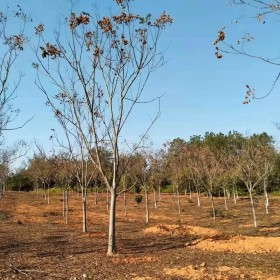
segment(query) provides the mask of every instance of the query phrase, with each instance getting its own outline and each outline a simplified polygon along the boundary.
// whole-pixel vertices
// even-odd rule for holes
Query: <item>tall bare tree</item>
[[[244,144],[243,148],[241,153],[236,160],[236,163],[238,167],[238,174],[239,178],[243,181],[248,191],[250,199],[252,211],[254,227],[257,227],[257,221],[253,193],[258,184],[262,181],[265,175],[260,173],[261,167],[264,162],[261,143],[254,141],[249,138]]]
[[[125,136],[123,132],[133,111],[137,105],[145,103],[141,98],[146,84],[151,74],[164,63],[163,54],[158,52],[159,39],[166,25],[172,23],[172,18],[164,12],[158,18],[154,18],[149,14],[142,17],[137,14],[130,13],[130,0],[115,0],[117,12],[110,16],[99,17],[96,13],[92,15],[85,12],[77,14],[73,11],[67,21],[67,28],[65,32],[55,32],[55,38],[50,39],[52,43],[44,37],[44,26],[41,22],[36,29],[39,40],[36,52],[38,63],[33,65],[37,69],[38,77],[36,83],[46,96],[48,103],[57,117],[67,120],[67,131],[75,130],[80,135],[84,147],[87,151],[91,160],[101,174],[111,196],[108,241],[108,255],[116,254],[115,227],[117,190],[121,176],[119,161],[121,145],[121,139]],[[110,171],[105,170],[101,160],[100,151],[104,146],[109,148],[112,154]],[[41,73],[54,85],[51,89],[44,84]],[[159,102],[158,98],[153,100]]]
[[[18,4],[17,9],[13,13],[7,8],[6,12],[0,10],[0,42],[1,46],[0,51],[0,133],[1,137],[5,130],[12,130],[17,129],[25,125],[26,122],[18,127],[13,127],[11,124],[15,119],[18,116],[19,110],[14,108],[13,102],[16,97],[17,91],[23,76],[23,73],[19,72],[16,80],[14,75],[16,70],[16,62],[19,56],[23,51],[28,40],[25,36],[25,28],[26,24],[30,19],[24,12]],[[10,26],[12,24],[11,20],[15,20],[18,30],[12,32]]]

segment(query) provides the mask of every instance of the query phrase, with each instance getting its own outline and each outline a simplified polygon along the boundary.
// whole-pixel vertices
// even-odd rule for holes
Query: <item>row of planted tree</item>
[[[273,144],[273,140],[265,134],[248,137],[233,132],[227,135],[209,133],[201,137],[192,137],[188,142],[177,138],[157,151],[142,143],[150,128],[160,115],[160,96],[151,91],[145,91],[146,84],[153,72],[165,64],[164,51],[160,44],[160,39],[166,29],[173,21],[172,17],[164,11],[158,15],[153,15],[148,11],[142,11],[140,15],[134,10],[137,6],[130,0],[111,0],[112,7],[108,12],[100,13],[94,9],[90,11],[81,11],[70,1],[69,13],[54,32],[38,18],[31,19],[20,6],[13,12],[7,8],[7,13],[0,11],[0,81],[0,138],[5,130],[13,130],[24,126],[29,120],[24,121],[19,127],[15,127],[10,124],[18,115],[18,111],[13,106],[13,101],[23,75],[21,73],[16,80],[13,72],[18,72],[15,62],[20,54],[28,48],[32,55],[27,60],[32,62],[35,74],[29,75],[30,81],[35,77],[35,83],[38,89],[46,98],[46,104],[54,115],[61,129],[53,132],[52,138],[62,151],[47,155],[41,149],[29,162],[27,166],[9,178],[9,188],[25,189],[28,181],[32,188],[44,190],[46,200],[50,203],[50,187],[59,187],[63,189],[66,210],[69,189],[77,188],[81,192],[84,217],[82,230],[86,231],[86,207],[88,191],[93,188],[97,190],[108,190],[109,202],[108,256],[116,253],[115,231],[116,197],[133,189],[137,191],[142,190],[146,197],[147,223],[149,218],[148,205],[148,193],[154,191],[155,205],[160,192],[170,186],[177,198],[178,211],[180,215],[180,195],[184,190],[197,191],[198,205],[200,193],[207,193],[210,199],[215,219],[215,208],[213,196],[222,191],[225,199],[229,193],[235,198],[241,190],[250,196],[255,226],[257,225],[255,216],[253,195],[262,189],[266,200],[265,206],[268,212],[268,190],[277,189],[278,174],[277,169],[278,153]],[[148,117],[146,130],[138,132],[143,135],[135,145],[125,145],[129,122],[134,123],[133,113],[138,108],[137,118],[146,117],[147,111],[141,106],[150,103],[159,109]],[[9,177],[9,164],[18,154],[16,147],[5,153],[1,137],[0,164],[0,197],[5,190],[7,178]],[[18,31],[9,28],[12,19],[19,20]],[[224,32],[220,31],[216,44],[224,40]],[[221,59],[220,50],[216,45],[216,56]],[[275,5],[269,5],[271,12],[275,11]],[[30,30],[34,31],[35,36],[30,34]],[[55,14],[51,21],[55,22]],[[247,93],[251,93],[249,85]]]
[[[157,202],[162,192],[173,192],[178,208],[178,214],[181,214],[180,196],[184,193],[196,193],[197,203],[199,207],[201,194],[207,194],[211,203],[213,219],[216,217],[215,196],[220,195],[224,197],[225,211],[228,207],[226,202],[231,196],[236,204],[239,195],[245,195],[249,196],[252,208],[254,226],[257,227],[257,221],[255,211],[254,196],[263,194],[265,210],[269,214],[269,198],[268,193],[278,191],[280,160],[280,155],[275,146],[273,138],[264,133],[245,136],[237,132],[229,132],[227,135],[223,134],[207,133],[203,136],[194,136],[188,141],[178,138],[165,144],[158,150],[153,149],[152,144],[148,144],[133,154],[121,153],[120,158],[119,170],[122,175],[118,183],[117,191],[118,195],[122,194],[124,199],[125,215],[126,213],[126,192],[142,193],[145,197],[146,213],[146,222],[149,223],[149,193],[153,193],[153,199],[154,207],[157,208]],[[87,232],[86,218],[87,196],[90,191],[100,192],[107,192],[107,205],[109,209],[109,193],[100,171],[93,165],[90,155],[83,152],[79,153],[59,152],[46,155],[40,147],[37,152],[24,168],[20,168],[17,172],[9,176],[8,182],[8,188],[15,190],[29,190],[33,189],[38,193],[39,189],[43,190],[46,202],[50,204],[50,188],[61,188],[63,192],[63,207],[67,224],[68,220],[68,190],[75,190],[81,192],[83,211],[83,232]],[[100,150],[102,165],[108,174],[112,168],[113,161],[111,153],[105,147]],[[3,175],[3,183],[8,176]]]

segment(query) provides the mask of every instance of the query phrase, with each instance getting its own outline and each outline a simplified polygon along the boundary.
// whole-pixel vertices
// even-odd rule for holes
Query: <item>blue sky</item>
[[[160,45],[163,49],[167,48],[165,55],[168,63],[154,73],[147,85],[145,92],[146,96],[151,92],[158,95],[164,94],[161,104],[161,116],[148,135],[158,147],[164,142],[179,137],[187,139],[192,135],[203,135],[206,131],[221,132],[226,133],[231,130],[236,130],[242,133],[256,133],[265,131],[278,139],[279,132],[272,123],[280,121],[279,110],[280,98],[278,85],[270,96],[265,99],[253,102],[249,105],[242,105],[245,89],[245,83],[257,88],[257,94],[261,96],[269,90],[274,79],[278,73],[278,68],[264,63],[240,56],[226,55],[220,60],[216,59],[212,43],[216,39],[217,31],[225,25],[226,38],[233,43],[246,32],[252,33],[255,38],[252,49],[256,54],[279,55],[279,36],[274,35],[278,23],[272,18],[266,17],[266,24],[258,24],[257,20],[252,18],[239,18],[245,15],[254,15],[251,11],[242,6],[236,7],[229,6],[226,0],[209,1],[205,0],[167,0],[155,1],[135,0],[132,7],[136,13],[150,13],[158,15],[164,10],[174,18],[172,26],[167,28],[162,36]],[[15,101],[15,107],[19,107],[21,111],[20,119],[16,120],[19,124],[34,114],[34,119],[20,130],[6,133],[7,143],[12,143],[20,137],[31,143],[35,138],[48,150],[51,144],[49,138],[51,128],[58,127],[49,109],[44,105],[45,101],[43,94],[34,85],[35,76],[31,64],[34,60],[31,52],[27,51],[25,55],[18,62],[17,68],[23,72],[25,76],[18,91],[18,97]],[[51,0],[47,1],[39,0],[1,0],[0,10],[4,9],[9,5],[11,10],[19,3],[24,10],[32,16],[34,22],[29,26],[32,31],[35,25],[41,22],[45,23],[45,28],[52,32],[55,28],[59,18],[69,15],[70,0]],[[126,132],[126,137],[132,141],[146,129],[148,117],[156,109],[148,106],[141,108],[134,113]],[[97,7],[101,14],[110,10],[111,0],[79,0],[75,9],[85,11],[89,11],[92,6]],[[18,27],[14,24],[12,28]],[[237,23],[233,22],[238,19]]]

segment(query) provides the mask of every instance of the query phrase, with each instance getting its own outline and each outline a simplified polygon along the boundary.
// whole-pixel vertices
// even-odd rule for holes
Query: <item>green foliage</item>
[[[54,187],[50,188],[50,193],[55,194],[61,194],[63,191],[64,190],[60,187]]]
[[[135,196],[135,201],[138,205],[139,204],[142,202],[143,198],[143,196],[139,194],[138,194],[136,195]]]
[[[8,178],[7,187],[8,190],[17,191],[29,191],[33,190],[33,183],[29,177],[28,177],[24,171],[17,172],[19,173],[14,174]]]
[[[271,193],[273,196],[280,196],[280,190],[279,189],[274,191]]]
[[[173,188],[172,184],[168,184],[170,185],[166,185],[162,190],[162,193],[168,193],[172,194],[173,192]]]
[[[228,215],[227,211],[218,209],[214,209],[215,213],[215,217],[217,217],[224,218],[228,216]],[[211,208],[210,214],[212,218],[213,216],[213,210]]]

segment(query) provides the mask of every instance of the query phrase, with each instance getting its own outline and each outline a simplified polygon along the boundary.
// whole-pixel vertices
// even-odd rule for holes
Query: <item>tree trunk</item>
[[[231,193],[227,188],[226,192],[228,200],[229,198],[230,200],[231,194]]]
[[[69,214],[69,200],[68,189],[66,189],[65,198],[65,211],[66,209],[65,218],[65,223],[68,224]]]
[[[196,187],[197,195],[197,206],[200,207],[201,206],[200,199],[200,192],[198,187]]]
[[[209,194],[210,197],[212,209],[212,214],[214,221],[216,218],[216,212],[215,208],[214,201],[212,193]]]
[[[227,196],[226,191],[223,187],[224,197],[224,202],[225,210],[227,211],[228,210],[227,201]]]
[[[181,215],[181,210],[180,199],[180,195],[179,188],[177,188],[177,200],[178,210],[178,214]]]
[[[192,195],[191,184],[189,182],[188,186],[189,184],[189,195],[190,201],[192,199]]]
[[[85,191],[83,189],[82,194],[82,202],[83,218],[83,233],[86,233],[87,231],[87,200],[86,202],[87,198]]]
[[[46,201],[47,200],[46,187],[44,182],[42,183],[43,187],[43,191],[45,192],[43,192],[44,200]]]
[[[49,182],[47,185],[47,203],[49,206],[50,202],[50,193]]]
[[[63,195],[62,201],[63,199],[63,217],[65,217],[65,191],[63,188],[63,194],[62,197]]]
[[[95,193],[95,204],[96,206],[98,202],[97,201],[98,192],[98,188],[96,186]]]
[[[154,190],[154,208],[157,209],[157,201],[156,190]]]
[[[174,184],[172,184],[173,192],[173,196],[175,199],[176,195]]]
[[[127,217],[127,208],[126,195],[126,191],[124,191],[123,202],[124,200],[124,209],[125,217]]]
[[[108,248],[107,255],[114,255],[116,252],[116,242],[115,238],[116,230],[115,226],[116,206],[116,197],[117,199],[116,190],[116,186],[113,186],[111,189],[110,211],[109,218],[109,227],[108,244]]]
[[[233,196],[234,204],[237,204],[236,194],[234,190],[233,191]]]
[[[252,207],[252,211],[253,217],[254,227],[257,228],[257,223],[255,210],[253,198],[252,193],[252,191],[249,191],[251,205]]]
[[[148,190],[145,190],[145,199],[146,213],[146,222],[148,225],[149,221],[149,207],[148,194]]]
[[[39,193],[39,185],[37,181],[36,184],[36,195],[38,199]]]
[[[264,179],[264,190],[265,202],[266,214],[270,213],[269,212],[269,208],[268,210],[269,205],[269,201],[267,189],[267,181],[268,180]]]
[[[162,200],[161,199],[161,187],[159,184],[158,191],[158,201]]]
[[[109,189],[107,188],[106,202],[107,212],[109,209],[109,203],[110,205],[109,200]]]

